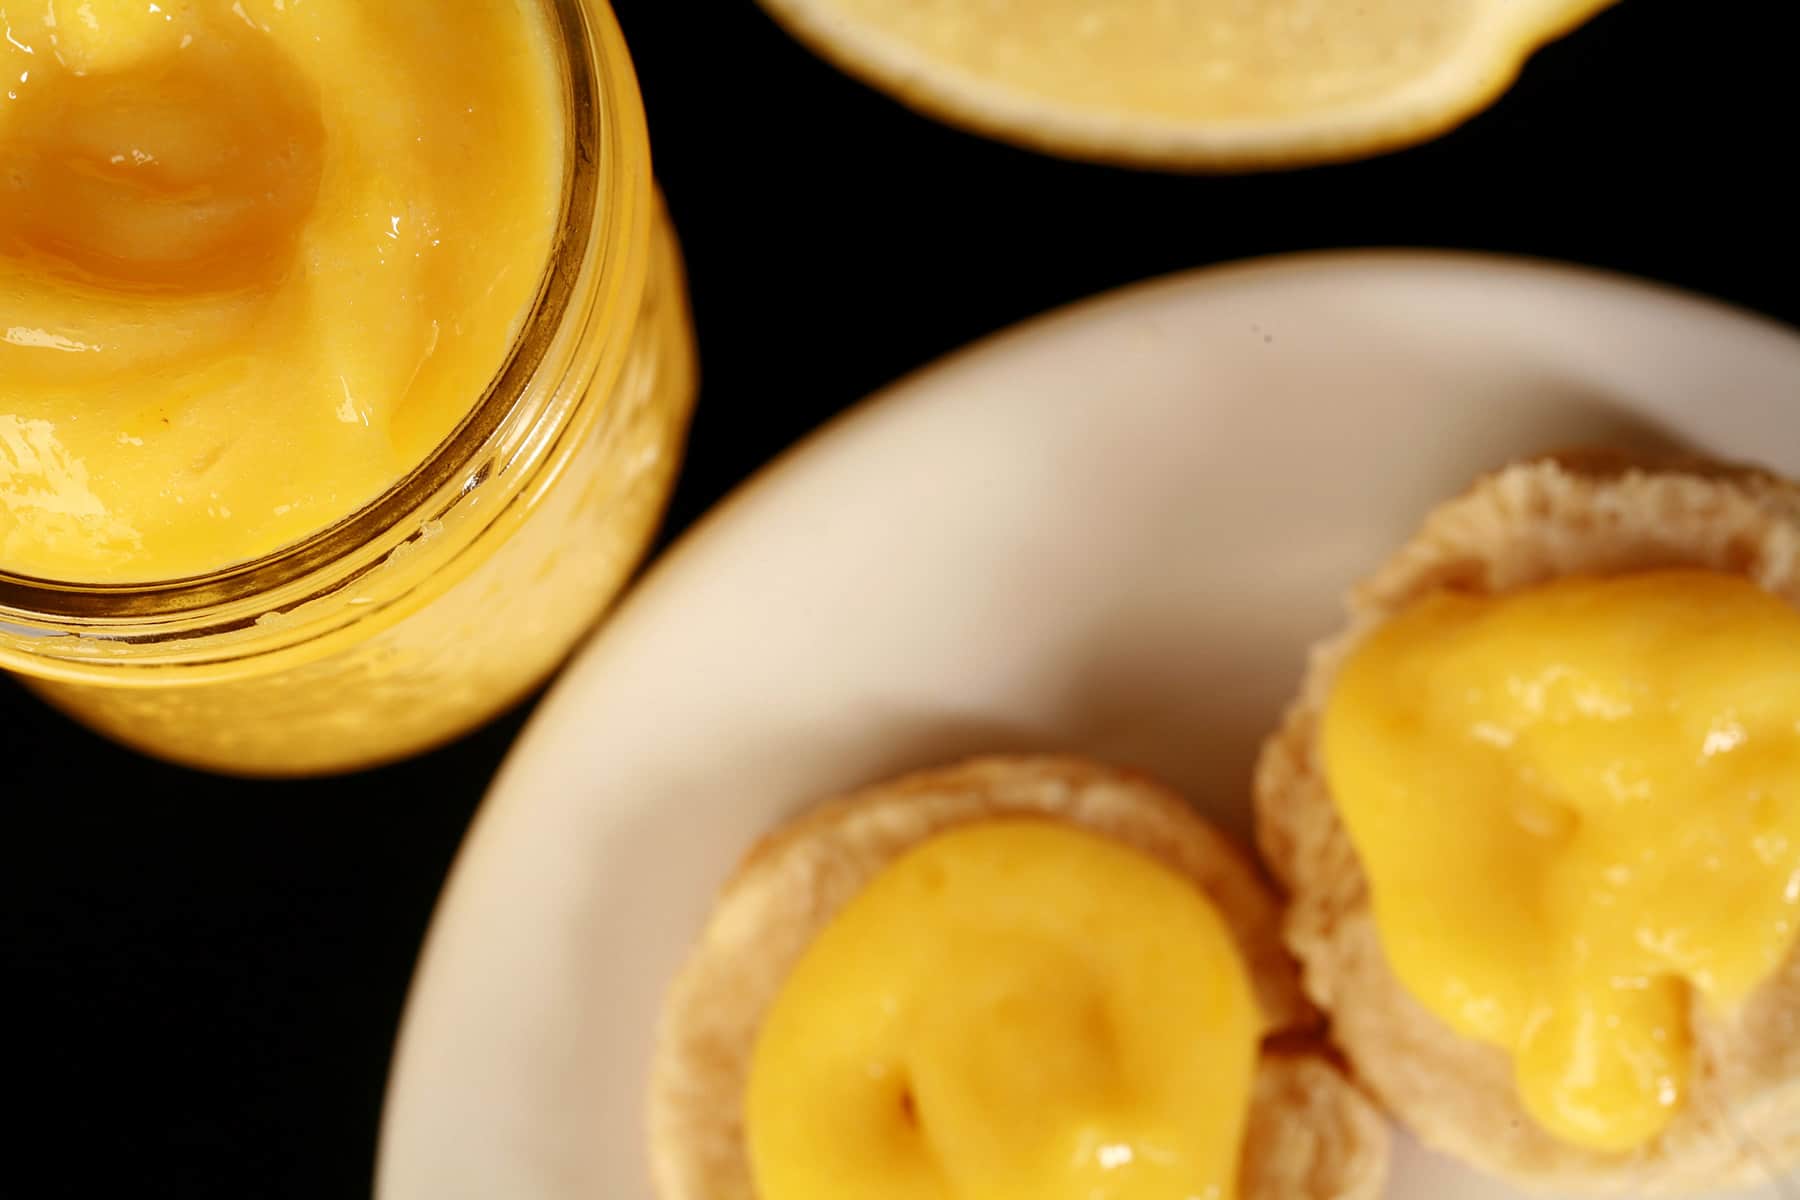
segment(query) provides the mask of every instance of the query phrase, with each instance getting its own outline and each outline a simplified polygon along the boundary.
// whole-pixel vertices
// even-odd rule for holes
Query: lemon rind
[[[1060,106],[953,68],[835,12],[830,0],[761,0],[768,13],[794,37],[841,70],[887,93],[915,111],[964,130],[1058,157],[1175,171],[1220,172],[1295,167],[1356,159],[1417,144],[1455,128],[1491,105],[1512,85],[1531,56],[1544,45],[1565,35],[1618,0],[1543,0],[1535,5],[1511,6],[1491,1],[1456,53],[1444,56],[1429,70],[1376,97],[1331,111],[1314,111],[1265,120],[1195,118],[1178,121]]]

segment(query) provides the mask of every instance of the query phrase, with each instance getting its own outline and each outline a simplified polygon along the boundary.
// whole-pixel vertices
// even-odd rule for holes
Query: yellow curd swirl
[[[1524,1106],[1554,1136],[1602,1152],[1626,1152],[1655,1138],[1679,1108],[1693,1070],[1692,1006],[1723,1010],[1746,996],[1792,954],[1800,924],[1800,614],[1743,578],[1697,570],[1665,570],[1605,579],[1570,578],[1500,597],[1440,594],[1421,601],[1377,630],[1346,662],[1326,709],[1321,741],[1330,788],[1367,873],[1383,948],[1404,987],[1455,1031],[1509,1052]]]
[[[758,1196],[768,1200],[1227,1200],[1237,1195],[1238,1165],[1263,1024],[1243,962],[1222,917],[1192,883],[1145,856],[1101,837],[1046,820],[1008,819],[968,826],[933,837],[886,869],[821,933],[788,979],[754,1046],[745,1125]]]
[[[90,583],[176,579],[263,555],[351,514],[419,464],[461,422],[500,367],[539,285],[558,228],[564,157],[560,67],[543,5],[527,0],[0,0],[0,572]]]

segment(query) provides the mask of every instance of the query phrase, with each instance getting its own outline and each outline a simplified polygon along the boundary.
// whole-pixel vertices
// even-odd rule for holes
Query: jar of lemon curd
[[[613,599],[647,546],[672,483],[696,381],[680,257],[653,187],[640,96],[616,22],[600,0],[86,0],[4,0],[0,96],[0,661],[49,702],[109,736],[167,759],[249,775],[352,770],[413,753],[461,733],[523,696],[552,670]]]

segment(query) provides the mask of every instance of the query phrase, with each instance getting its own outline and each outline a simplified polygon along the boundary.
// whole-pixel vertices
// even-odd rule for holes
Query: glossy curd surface
[[[1322,742],[1330,788],[1368,875],[1383,947],[1403,984],[1452,1029],[1512,1054],[1521,1100],[1551,1134],[1598,1151],[1627,1151],[1655,1138],[1681,1105],[1693,1070],[1692,1008],[1726,1009],[1746,996],[1792,954],[1800,924],[1800,614],[1743,578],[1697,570],[1665,570],[1605,579],[1570,578],[1504,596],[1436,594],[1380,627],[1345,664],[1326,711]]]
[[[177,579],[263,555],[351,514],[423,461],[475,405],[503,362],[541,281],[560,221],[564,163],[564,83],[544,5],[521,0],[0,0],[0,572],[91,583]]]
[[[1050,820],[991,821],[940,834],[891,865],[843,910],[794,969],[755,1045],[746,1111],[748,1143],[760,1200],[1153,1200],[1234,1198],[1250,1085],[1264,1028],[1245,967],[1219,913],[1193,884],[1132,849]]]

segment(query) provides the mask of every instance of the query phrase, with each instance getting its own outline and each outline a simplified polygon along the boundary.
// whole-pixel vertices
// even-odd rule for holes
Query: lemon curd
[[[509,0],[5,0],[0,6],[0,403],[0,569],[26,576],[93,582],[179,578],[254,557],[327,525],[369,501],[425,457],[467,413],[501,365],[541,278],[560,218],[564,131],[550,26],[538,5]]]
[[[407,755],[466,730],[539,684],[616,595],[648,543],[671,485],[695,389],[692,331],[678,250],[651,181],[641,101],[617,24],[601,0],[0,0],[0,661],[51,702],[113,737],[173,760],[245,774],[297,774],[348,769]]]
[[[746,1132],[757,1192],[765,1200],[1187,1200],[1234,1198],[1250,1087],[1264,1027],[1245,967],[1219,913],[1191,883],[1148,858],[1098,836],[1045,820],[1011,819],[975,824],[933,837],[883,871],[818,937],[785,984],[755,1044],[746,1102]]]
[[[1793,953],[1800,924],[1800,614],[1745,579],[1695,570],[1666,570],[1606,579],[1566,579],[1501,597],[1435,594],[1378,629],[1346,662],[1324,714],[1323,751],[1330,788],[1369,877],[1374,911],[1386,954],[1405,987],[1454,1030],[1509,1052],[1525,1107],[1554,1136],[1602,1152],[1625,1152],[1655,1138],[1680,1106],[1692,1072],[1694,1004],[1722,1011],[1742,999]]]

